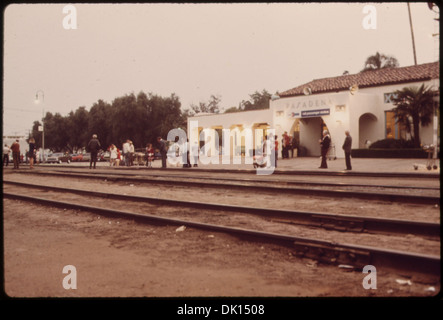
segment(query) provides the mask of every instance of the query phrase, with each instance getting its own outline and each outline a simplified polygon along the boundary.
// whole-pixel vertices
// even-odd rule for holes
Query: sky
[[[250,94],[264,89],[271,93],[284,91],[316,79],[342,75],[345,70],[352,74],[357,73],[363,69],[366,58],[378,52],[395,57],[401,66],[414,65],[412,42],[407,3],[282,3],[132,4],[72,4],[71,8],[64,4],[11,4],[4,9],[3,59],[3,135],[27,135],[36,119],[40,121],[44,112],[60,113],[63,117],[82,106],[88,109],[100,99],[110,103],[116,98],[141,91],[167,97],[174,93],[180,98],[182,109],[188,109],[190,105],[209,100],[211,95],[220,95],[222,109],[238,106],[241,101],[250,99]],[[437,61],[439,57],[439,38],[432,35],[439,32],[436,14],[423,2],[410,4],[418,64]],[[40,103],[34,102],[37,94]]]

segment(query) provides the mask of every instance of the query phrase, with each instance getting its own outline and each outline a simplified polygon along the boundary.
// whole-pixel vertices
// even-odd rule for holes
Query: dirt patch
[[[159,226],[144,224],[136,221],[106,217],[87,212],[46,207],[21,201],[4,199],[4,286],[6,294],[12,297],[322,297],[385,296],[389,297],[408,296],[434,296],[440,291],[440,284],[424,278],[408,277],[377,269],[377,289],[366,290],[361,283],[366,275],[358,271],[348,271],[335,266],[319,264],[314,260],[297,258],[290,249],[277,246],[246,241],[220,233],[206,232],[190,228],[177,232],[177,226]],[[68,265],[76,267],[77,289],[64,289],[63,284],[64,277],[63,268]],[[402,285],[395,280],[405,280]]]

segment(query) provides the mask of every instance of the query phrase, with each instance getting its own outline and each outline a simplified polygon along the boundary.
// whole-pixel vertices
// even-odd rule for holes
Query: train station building
[[[188,119],[188,133],[191,143],[198,137],[202,140],[211,142],[216,151],[222,144],[222,129],[231,129],[230,141],[231,155],[241,152],[246,154],[251,147],[242,134],[246,129],[252,129],[252,149],[260,148],[264,136],[272,128],[278,137],[280,149],[282,135],[285,131],[299,141],[299,152],[303,152],[305,156],[320,156],[319,140],[324,129],[328,130],[338,158],[345,156],[341,147],[345,137],[345,130],[349,130],[353,138],[352,149],[366,148],[372,142],[386,138],[405,139],[410,138],[402,124],[396,123],[392,100],[395,91],[408,87],[418,87],[424,84],[439,92],[439,62],[430,63],[406,67],[388,68],[315,80],[281,92],[271,100],[269,109],[219,114],[209,114],[197,115]],[[430,125],[419,128],[422,144],[437,144],[437,116]],[[435,106],[439,106],[439,97],[437,97]],[[212,139],[207,139],[208,134],[212,135]],[[204,129],[203,139],[201,134]]]

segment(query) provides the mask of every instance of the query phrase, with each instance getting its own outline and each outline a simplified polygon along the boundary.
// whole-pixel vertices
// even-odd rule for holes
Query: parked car
[[[69,164],[71,161],[71,157],[70,155],[66,155],[62,153],[53,153],[48,156],[46,162],[49,163],[61,163],[65,162]]]
[[[108,151],[104,151],[106,152],[102,152],[98,153],[97,160],[100,161],[110,161],[110,152]]]
[[[85,161],[89,162],[91,158],[91,154],[89,153],[84,153],[82,156],[82,160],[80,161]]]
[[[71,161],[75,162],[82,161],[83,159],[83,154],[71,154]]]

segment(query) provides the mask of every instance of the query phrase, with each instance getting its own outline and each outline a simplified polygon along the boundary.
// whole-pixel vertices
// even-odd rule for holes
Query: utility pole
[[[414,58],[414,64],[417,65],[416,51],[415,46],[414,34],[413,31],[412,20],[410,6],[409,2],[407,3],[408,9],[409,17],[411,33],[412,41],[413,50]]]

